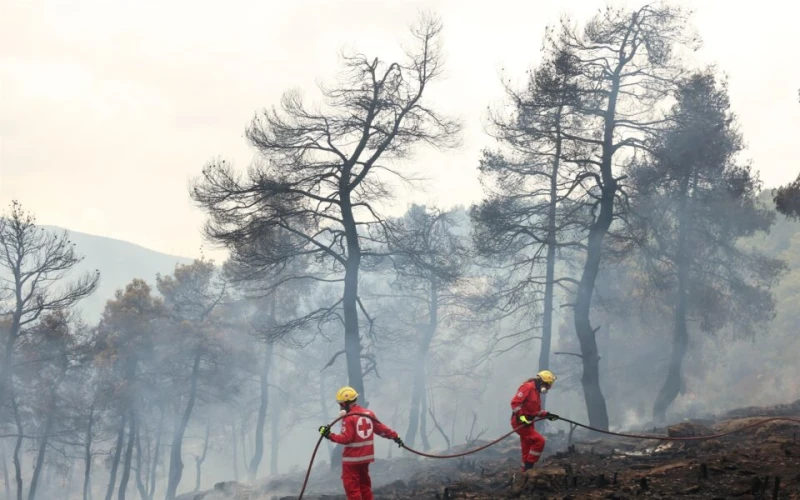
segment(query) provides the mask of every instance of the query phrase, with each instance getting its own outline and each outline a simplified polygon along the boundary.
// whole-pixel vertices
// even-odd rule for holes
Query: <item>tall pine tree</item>
[[[726,86],[717,80],[712,70],[690,76],[679,87],[676,103],[669,114],[670,128],[653,139],[647,159],[632,168],[631,175],[636,194],[636,209],[644,232],[642,258],[650,283],[646,285],[665,294],[665,302],[673,308],[673,343],[668,372],[654,404],[654,418],[663,422],[667,410],[683,388],[682,365],[693,331],[714,332],[728,326],[740,335],[753,336],[758,323],[771,319],[774,314],[774,300],[770,290],[783,268],[784,263],[741,248],[740,241],[759,232],[768,231],[775,216],[756,201],[760,183],[750,166],[737,161],[744,144],[730,107]]]

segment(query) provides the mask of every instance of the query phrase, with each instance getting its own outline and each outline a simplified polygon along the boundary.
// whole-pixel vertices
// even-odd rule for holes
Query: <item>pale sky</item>
[[[487,105],[496,104],[502,95],[498,76],[501,70],[521,83],[526,70],[536,63],[545,26],[556,22],[563,12],[586,18],[606,3],[600,0],[326,0],[196,1],[179,0],[0,0],[0,204],[17,198],[44,223],[126,240],[163,252],[190,257],[199,256],[203,215],[189,200],[188,185],[208,160],[223,156],[244,168],[252,157],[242,133],[255,111],[278,102],[282,92],[294,87],[305,89],[307,98],[316,98],[314,83],[335,78],[340,48],[353,47],[370,56],[395,57],[419,8],[435,11],[443,20],[448,77],[431,90],[431,104],[464,120],[464,147],[443,154],[423,150],[414,158],[415,166],[427,168],[432,179],[426,191],[398,201],[402,208],[411,201],[448,205],[469,204],[482,196],[475,169],[480,149],[489,143],[483,131]],[[751,157],[768,187],[789,181],[800,169],[795,157],[800,126],[800,55],[800,7],[795,1],[689,1],[695,12],[694,24],[705,42],[698,59],[716,64],[729,75],[732,104],[740,119]]]

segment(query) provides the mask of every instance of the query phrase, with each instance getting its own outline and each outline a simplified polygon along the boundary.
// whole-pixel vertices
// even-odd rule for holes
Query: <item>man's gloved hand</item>
[[[319,427],[319,433],[325,438],[329,438],[329,436],[331,432],[330,427],[326,425],[322,425],[324,426]]]
[[[560,417],[556,414],[549,412],[547,412],[544,416],[547,420],[551,421],[555,421],[559,419]]]
[[[525,415],[521,415],[517,418],[520,423],[521,423],[525,425],[532,425],[533,421],[527,416]]]
[[[404,443],[402,439],[399,436],[393,439],[393,441],[399,445],[397,446],[402,448],[404,447]]]

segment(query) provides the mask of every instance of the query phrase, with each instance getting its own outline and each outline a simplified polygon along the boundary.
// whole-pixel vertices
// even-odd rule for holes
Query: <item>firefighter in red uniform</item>
[[[512,414],[511,421],[512,428],[516,428],[516,433],[520,436],[522,456],[522,471],[530,470],[540,458],[545,445],[545,438],[535,430],[533,423],[535,418],[546,418],[552,421],[559,419],[557,415],[542,410],[540,394],[545,393],[551,388],[556,378],[554,374],[546,369],[538,373],[535,378],[529,379],[520,386],[516,394],[511,401]]]
[[[356,404],[358,394],[352,387],[343,387],[337,392],[336,397],[343,414],[354,413],[342,419],[342,434],[331,433],[329,426],[321,426],[319,430],[320,434],[334,442],[344,446],[342,462],[342,478],[347,500],[373,500],[369,470],[369,464],[374,461],[374,451],[373,440],[375,434],[385,438],[394,440],[399,446],[403,447],[403,442],[396,432],[378,421],[357,414],[365,414],[375,417],[374,413]]]

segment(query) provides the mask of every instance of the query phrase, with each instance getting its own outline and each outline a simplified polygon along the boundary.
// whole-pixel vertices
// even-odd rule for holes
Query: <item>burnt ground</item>
[[[772,422],[762,426],[719,439],[689,442],[648,441],[604,436],[596,437],[575,431],[572,445],[564,432],[548,436],[548,453],[535,469],[524,474],[520,472],[518,441],[512,437],[494,447],[466,459],[434,460],[402,458],[377,461],[371,468],[376,500],[425,499],[629,499],[640,497],[652,499],[800,499],[800,424]],[[712,420],[694,420],[646,432],[680,437],[707,435],[725,432],[771,416],[786,416],[800,418],[800,400],[792,404],[772,407],[739,409]],[[302,482],[303,472],[278,477],[258,486],[247,486],[234,483],[220,483],[210,492],[184,496],[181,500],[296,500]],[[326,463],[315,466],[305,500],[344,500],[338,472],[332,472]]]

